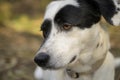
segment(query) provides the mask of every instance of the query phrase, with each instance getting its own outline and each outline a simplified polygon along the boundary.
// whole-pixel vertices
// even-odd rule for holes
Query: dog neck
[[[105,56],[104,58],[99,60],[94,64],[92,65],[92,69],[91,69],[88,71],[82,72],[78,72],[68,68],[67,70],[66,68],[66,73],[67,73],[69,77],[76,79],[83,75],[93,75],[96,70],[99,69],[99,68],[103,63],[105,59]]]
[[[75,62],[77,63],[74,64],[74,66],[71,66],[66,69],[67,74],[71,77],[74,78],[79,78],[80,74],[81,75],[91,74],[90,75],[94,74],[95,71],[98,70],[103,63],[106,57],[107,51],[108,51],[110,47],[109,46],[109,37],[107,33],[103,27],[99,24],[98,23],[96,27],[99,27],[98,44],[97,42],[96,47],[92,52],[92,50],[88,52],[87,55],[88,55],[89,52],[90,56],[89,54],[90,58],[88,60],[88,57],[86,57],[86,53],[81,53],[79,60]]]

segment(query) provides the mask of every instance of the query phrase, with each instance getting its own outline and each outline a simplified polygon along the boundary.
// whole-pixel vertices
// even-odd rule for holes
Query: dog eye
[[[65,24],[61,27],[65,30],[70,30],[72,27],[72,25],[67,23]]]

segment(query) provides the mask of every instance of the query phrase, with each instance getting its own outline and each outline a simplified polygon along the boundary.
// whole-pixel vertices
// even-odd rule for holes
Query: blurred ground
[[[109,30],[111,43],[111,51],[115,57],[120,57],[120,27],[116,27],[110,26]],[[120,67],[119,67],[114,71],[116,72],[115,75],[115,80],[120,80]]]
[[[33,78],[33,74],[35,67],[35,65],[33,61],[33,56],[34,58],[35,53],[39,47],[40,45],[41,39],[42,41],[41,36],[38,36],[33,34],[22,32],[22,33],[14,31],[13,29],[9,28],[0,28],[0,80],[34,80]]]
[[[42,40],[40,29],[40,27],[39,27],[42,21],[43,15],[45,8],[46,4],[51,0],[19,0],[13,1],[15,0],[1,0],[0,3],[0,80],[34,80],[33,73],[36,65],[34,64],[33,59],[35,54],[39,47]],[[109,26],[108,29],[110,34],[111,46],[112,46],[111,49],[112,53],[117,57],[120,57],[120,27],[114,27],[104,23],[104,25]],[[119,68],[115,71],[117,72],[116,76],[116,80],[120,80],[120,68]]]
[[[48,0],[10,0],[0,0],[0,80],[34,80],[33,73],[36,65],[34,64],[33,59],[34,56],[40,45],[40,43],[42,39],[41,37],[40,26],[42,19],[42,15],[45,9],[46,4],[51,0]]]

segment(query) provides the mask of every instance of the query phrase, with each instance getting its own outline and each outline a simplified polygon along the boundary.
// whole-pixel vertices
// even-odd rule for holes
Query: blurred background
[[[35,54],[39,48],[40,45],[43,38],[42,37],[42,32],[40,32],[40,26],[43,19],[43,17],[45,10],[46,5],[53,0],[0,0],[0,80],[35,80],[33,76],[33,73],[36,65],[35,64],[33,60]],[[102,24],[107,26],[110,34],[111,46],[112,46],[111,48],[112,54],[113,52],[116,57],[120,57],[120,27],[114,27],[108,24],[107,24],[103,19]],[[120,74],[120,71],[118,70],[117,69],[117,74]],[[120,78],[119,79],[117,78],[119,80]]]

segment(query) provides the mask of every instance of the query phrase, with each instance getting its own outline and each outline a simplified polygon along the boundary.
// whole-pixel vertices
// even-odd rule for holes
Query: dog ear
[[[102,15],[106,20],[107,22],[115,26],[120,26],[120,0],[94,0],[97,4],[99,7],[100,11]]]

